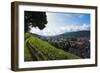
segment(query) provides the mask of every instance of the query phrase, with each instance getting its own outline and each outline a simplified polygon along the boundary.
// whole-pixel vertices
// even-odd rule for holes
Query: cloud
[[[46,13],[47,17],[47,20],[48,22],[46,26],[43,30],[39,30],[36,26],[36,29],[35,27],[31,28],[31,31],[30,32],[40,35],[48,36],[52,36],[61,34],[67,32],[72,32],[86,30],[90,30],[90,24],[88,23],[90,20],[91,19],[87,18],[88,14],[73,13]],[[83,18],[85,19],[82,19]]]
[[[75,13],[77,14],[73,13],[68,13],[70,14],[63,14],[64,16],[71,17],[75,17],[82,18],[86,15],[84,14],[83,14]]]
[[[78,25],[69,24],[71,25],[66,24],[68,25],[57,25],[59,26],[51,25],[53,26],[48,25],[45,27],[47,28],[45,28],[42,30],[41,30],[36,27],[37,28],[33,27],[30,32],[40,35],[47,36],[53,36],[61,34],[67,32],[72,32],[86,30],[90,30],[90,25],[86,24]]]

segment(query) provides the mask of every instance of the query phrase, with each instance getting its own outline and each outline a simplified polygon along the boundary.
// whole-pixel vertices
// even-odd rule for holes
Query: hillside
[[[73,37],[71,36],[78,37],[89,37],[90,35],[90,31],[76,31],[78,32],[73,32],[61,34],[62,36]]]
[[[35,61],[50,60],[55,60],[70,59],[77,59],[81,58],[77,56],[68,52],[66,52],[60,49],[56,48],[48,43],[49,42],[44,41],[33,35],[29,33],[25,33],[25,42],[24,45],[25,49],[24,53],[25,51],[24,57],[25,59],[23,60],[28,61]]]

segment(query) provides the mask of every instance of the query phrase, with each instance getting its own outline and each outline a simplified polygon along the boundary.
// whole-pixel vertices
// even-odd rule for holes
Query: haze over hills
[[[67,32],[59,35],[53,36],[46,36],[38,35],[39,37],[43,39],[54,38],[60,38],[73,37],[78,37],[76,38],[81,37],[91,38],[90,37],[90,31],[77,31],[75,32]]]

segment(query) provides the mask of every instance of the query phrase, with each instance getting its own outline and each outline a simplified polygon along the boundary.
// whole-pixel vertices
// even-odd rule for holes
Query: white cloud
[[[90,25],[86,24],[81,23],[83,24],[76,24],[75,26],[75,22],[73,20],[69,21],[68,19],[71,19],[75,17],[82,18],[84,17],[84,14],[67,13],[60,14],[54,13],[46,13],[47,17],[48,24],[46,26],[43,30],[39,30],[36,26],[36,29],[34,26],[31,30],[31,32],[34,33],[41,35],[48,36],[52,36],[61,34],[67,32],[71,32],[85,30],[90,30]],[[65,21],[65,17],[66,15],[66,19]]]
[[[84,17],[84,13],[83,15],[82,14],[78,15],[79,18],[83,18]]]
[[[68,25],[70,24],[58,25],[54,24],[54,25],[47,24],[46,28],[45,28],[42,30],[41,30],[36,27],[37,28],[33,27],[31,30],[31,32],[39,35],[50,36],[58,35],[66,32],[71,32],[85,30],[90,30],[90,25],[85,24],[81,25],[74,25],[72,24]]]
[[[77,14],[71,13],[67,14],[63,14],[64,16],[71,17],[75,17],[82,18],[86,15],[85,14],[81,14],[77,13],[79,14],[75,13]]]

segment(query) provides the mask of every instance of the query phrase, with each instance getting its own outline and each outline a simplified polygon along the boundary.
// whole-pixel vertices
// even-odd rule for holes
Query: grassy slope
[[[25,60],[31,60],[29,61],[36,60],[54,60],[69,59],[78,59],[81,58],[75,55],[64,51],[60,49],[56,48],[48,43],[48,42],[42,40],[37,37],[34,36],[28,33],[26,33],[25,36],[25,38],[27,38],[25,41]]]

